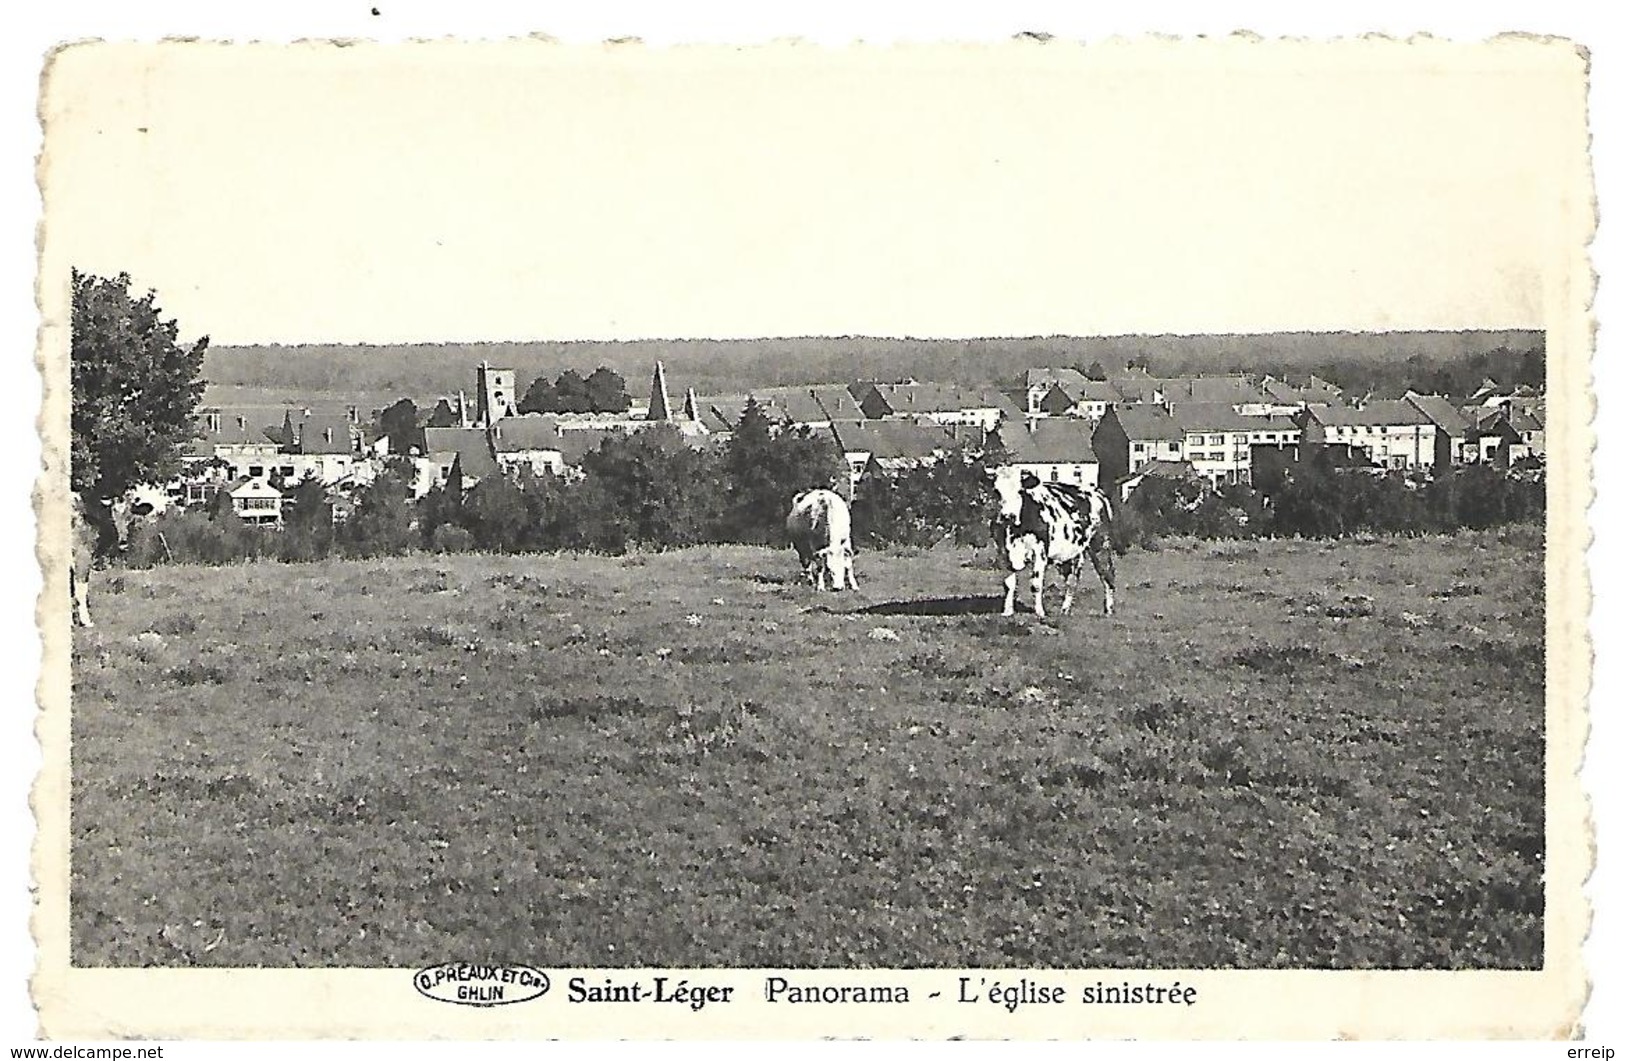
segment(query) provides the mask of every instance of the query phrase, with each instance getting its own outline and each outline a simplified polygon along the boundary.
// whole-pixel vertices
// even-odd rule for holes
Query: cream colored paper
[[[1490,42],[1167,40],[877,48],[564,46],[538,41],[372,45],[79,44],[55,55],[44,86],[43,231],[40,282],[46,471],[39,488],[45,654],[41,685],[36,1004],[49,1037],[736,1037],[1544,1038],[1572,1035],[1585,997],[1583,881],[1592,861],[1579,769],[1589,677],[1584,509],[1590,497],[1591,200],[1583,53],[1567,42],[1508,37]],[[735,970],[693,974],[742,988],[730,1007],[606,1009],[560,1004],[566,970],[554,970],[551,997],[489,1011],[440,1005],[413,992],[407,970],[71,969],[67,952],[69,689],[65,557],[68,269],[131,273],[184,327],[222,343],[843,334],[958,336],[1544,327],[1550,356],[1548,612],[1548,906],[1542,972],[1158,972],[1201,990],[1198,1007],[1092,1007],[770,1006],[760,1001],[761,974]],[[917,997],[954,988],[953,973],[852,971],[823,982],[908,984]]]

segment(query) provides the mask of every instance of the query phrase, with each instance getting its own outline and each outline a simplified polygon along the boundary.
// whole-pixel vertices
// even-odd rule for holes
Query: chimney
[[[459,388],[458,395],[458,404],[459,426],[466,428],[470,426],[468,421],[465,396],[464,391]]]

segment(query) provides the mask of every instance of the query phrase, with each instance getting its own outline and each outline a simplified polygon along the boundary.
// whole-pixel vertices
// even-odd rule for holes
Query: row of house
[[[648,401],[623,414],[519,414],[514,372],[480,363],[472,410],[459,392],[451,426],[424,426],[402,456],[411,463],[414,497],[437,487],[460,490],[499,474],[573,475],[606,438],[666,423],[690,445],[708,446],[727,439],[750,401],[777,427],[800,427],[828,436],[846,460],[853,490],[874,469],[895,470],[997,445],[1010,463],[1046,481],[1093,486],[1146,471],[1201,479],[1214,487],[1251,481],[1265,450],[1272,459],[1297,459],[1306,448],[1333,449],[1357,465],[1419,471],[1481,460],[1509,464],[1544,452],[1544,402],[1533,391],[1485,385],[1460,406],[1442,397],[1411,394],[1399,400],[1347,401],[1335,386],[1314,376],[1302,384],[1240,375],[1159,378],[1142,371],[1096,380],[1067,368],[1031,368],[1015,390],[913,381],[772,387],[703,397],[688,389],[680,403],[672,401],[663,364],[655,364]],[[297,483],[314,480],[328,490],[341,516],[354,492],[375,480],[390,454],[389,438],[363,422],[356,407],[338,410],[262,406],[205,409],[181,476],[167,487],[168,501],[185,505],[204,503],[225,490],[240,517],[255,523],[279,523],[286,494]]]

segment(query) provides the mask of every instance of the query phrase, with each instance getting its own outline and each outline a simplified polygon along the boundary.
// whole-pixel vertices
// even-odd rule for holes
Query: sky
[[[1445,44],[1109,44],[1031,43],[994,50],[573,48],[523,41],[482,45],[80,46],[62,52],[48,75],[45,113],[48,280],[71,266],[108,276],[126,270],[192,333],[222,344],[871,334],[952,336],[1541,327],[1549,245],[1585,120],[1570,49],[1519,41],[1488,54]]]
[[[1361,196],[1301,181],[1291,208],[1271,192],[1292,182],[1228,148],[1221,123],[1187,123],[1209,150],[1201,158],[1175,149],[1171,166],[1134,166],[1100,146],[1101,123],[1087,122],[1097,166],[1067,162],[1065,188],[1111,186],[1124,192],[1093,223],[1126,235],[1118,244],[1076,241],[1083,199],[1043,205],[1024,193],[1047,185],[1046,148],[1028,145],[1021,177],[978,185],[1004,194],[917,206],[908,190],[943,176],[909,169],[882,129],[815,172],[835,185],[819,196],[791,195],[773,179],[746,182],[720,163],[684,183],[638,159],[650,181],[586,182],[577,169],[613,174],[619,142],[483,135],[502,115],[445,106],[437,93],[392,83],[390,91],[436,121],[426,142],[394,133],[434,175],[456,171],[454,151],[527,144],[524,164],[482,173],[483,200],[437,190],[420,170],[391,171],[374,111],[345,106],[329,91],[280,116],[210,90],[177,103],[209,151],[148,121],[165,153],[129,151],[135,137],[118,129],[168,75],[133,79],[84,102],[119,150],[85,148],[94,165],[74,178],[125,206],[79,202],[71,253],[92,269],[133,271],[189,329],[227,341],[589,335],[811,331],[830,319],[875,332],[943,320],[942,306],[962,302],[967,325],[999,332],[1028,310],[1078,305],[1065,330],[1110,332],[1137,314],[1160,322],[1154,330],[1218,330],[1233,296],[1265,327],[1355,326],[1386,314],[1395,326],[1539,326],[1535,205],[1549,150],[1540,107],[1511,106],[1517,121],[1452,112],[1471,150],[1453,158],[1431,141],[1428,92],[1390,110],[1425,172],[1386,150],[1380,126],[1361,143],[1323,138],[1310,173],[1337,174],[1341,157],[1351,166],[1348,188],[1376,189],[1408,224],[1357,210]],[[1618,147],[1621,45],[1607,8],[1581,0],[1450,2],[1375,0],[1359,5],[1204,3],[936,5],[931,15],[827,0],[811,14],[768,5],[684,4],[678,20],[657,4],[529,5],[524,16],[470,0],[452,5],[390,0],[376,17],[367,2],[260,5],[62,0],[24,10],[0,37],[5,152],[3,321],[11,354],[0,377],[15,415],[0,420],[0,448],[21,463],[0,524],[11,565],[3,631],[14,650],[3,726],[4,923],[0,923],[0,1028],[14,1044],[34,1035],[25,982],[33,962],[27,927],[28,784],[39,764],[29,711],[39,670],[33,608],[40,588],[28,487],[38,461],[35,280],[37,104],[41,59],[52,44],[90,37],[154,40],[166,34],[260,38],[506,36],[539,28],[578,42],[635,34],[654,41],[997,39],[1036,26],[1075,36],[1255,32],[1313,36],[1427,32],[1474,41],[1508,28],[1575,36],[1590,48],[1593,66],[1593,133],[1604,218],[1592,251],[1600,273],[1601,354],[1594,363],[1600,425],[1617,421],[1622,372],[1610,355],[1618,317]],[[1599,641],[1587,787],[1596,794],[1601,847],[1591,895],[1619,895],[1619,782],[1621,656]],[[1625,454],[1611,432],[1599,430],[1593,527],[1594,637],[1618,628],[1624,596],[1614,528],[1621,526]],[[1622,915],[1604,902],[1586,951],[1597,984],[1586,1019],[1594,1043],[1619,1043]],[[1238,201],[1273,239],[1243,240],[1244,253],[1151,256],[1152,235],[1253,231],[1234,218]],[[805,236],[800,258],[780,239],[758,253],[746,225],[719,248],[714,220],[728,202],[763,205],[773,231]],[[534,253],[522,279],[498,268],[492,245],[570,247],[567,232],[598,232],[572,255]],[[698,190],[685,217],[646,206],[636,192],[676,185]],[[326,162],[266,134],[303,123],[336,149]],[[1308,248],[1328,248],[1327,228],[1342,236],[1340,285],[1326,283]],[[997,254],[936,234],[949,214],[989,240]],[[1084,269],[1070,285],[1021,264],[1060,256]],[[1488,294],[1464,306],[1428,281],[1444,274]],[[1466,218],[1481,182],[1500,188],[1507,206]],[[419,237],[436,220],[456,251],[438,260]],[[625,262],[580,261],[610,231]],[[1430,1056],[1494,1053],[1482,1045],[1415,1044]],[[1165,131],[1178,112],[1146,110],[1141,130]],[[1202,173],[1223,172],[1234,198],[1216,200]],[[809,285],[818,297],[747,302]],[[1210,116],[1223,96],[1201,94],[1191,104]],[[1410,178],[1426,175],[1430,193],[1406,198]],[[858,176],[885,183],[889,194],[874,198]],[[713,157],[749,161],[748,143]],[[962,185],[1008,161],[972,167]],[[1513,1052],[1557,1057],[1558,1045]],[[630,276],[661,281],[631,292]],[[684,232],[705,234],[685,255]],[[994,220],[1023,222],[1001,237]],[[498,111],[522,111],[517,92]],[[276,183],[311,195],[278,196]],[[648,238],[623,234],[634,219]],[[897,246],[906,233],[929,242]]]

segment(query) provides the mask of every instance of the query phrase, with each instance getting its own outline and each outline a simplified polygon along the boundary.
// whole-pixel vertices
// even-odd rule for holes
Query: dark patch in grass
[[[1362,595],[1345,595],[1340,603],[1327,606],[1323,611],[1326,616],[1336,618],[1354,618],[1369,617],[1375,613],[1374,603],[1370,597]]]
[[[1045,789],[1058,790],[1093,790],[1104,786],[1108,776],[1108,766],[1097,757],[1093,755],[1066,759],[1040,774],[1039,781]]]
[[[673,650],[668,658],[674,661],[687,664],[724,664],[757,663],[787,658],[791,655],[789,650],[735,642],[715,645],[698,645],[686,646]]]
[[[1496,639],[1486,639],[1465,644],[1451,643],[1448,651],[1459,659],[1465,659],[1474,664],[1486,664],[1499,665],[1514,669],[1534,668],[1544,673],[1545,651],[1544,644],[1538,641],[1518,642]]]
[[[551,697],[539,699],[527,712],[527,717],[534,722],[572,718],[581,718],[589,721],[606,717],[625,715],[646,714],[656,710],[639,698],[615,696]]]
[[[195,633],[198,627],[195,616],[187,612],[180,612],[160,617],[151,624],[149,628],[157,633],[165,635],[183,635]]]
[[[130,784],[125,798],[161,797],[189,801],[221,801],[247,798],[257,793],[261,787],[255,780],[247,776],[231,774],[213,778],[204,778],[187,775],[174,775],[160,772],[149,777],[139,779]]]
[[[539,577],[526,573],[500,573],[488,577],[485,581],[487,586],[512,591],[520,591],[547,594],[550,590],[549,585]]]
[[[998,614],[1002,609],[1002,599],[997,596],[973,597],[961,596],[957,597],[889,601],[879,603],[857,610],[855,614],[885,616],[909,616],[930,617]]]
[[[1231,657],[1231,662],[1236,665],[1268,674],[1279,675],[1292,675],[1301,667],[1336,662],[1336,657],[1311,646],[1273,646],[1259,645],[1242,650]]]
[[[1137,707],[1130,714],[1130,719],[1134,724],[1154,733],[1160,732],[1167,724],[1188,712],[1188,705],[1181,699],[1176,698],[1171,704],[1158,700]]]
[[[409,636],[410,641],[418,644],[436,647],[444,647],[459,646],[466,643],[466,639],[454,628],[447,626],[421,626]]]
[[[221,684],[229,680],[229,675],[222,668],[209,664],[202,664],[195,662],[189,662],[180,666],[169,668],[164,671],[164,678],[181,686],[214,685]]]
[[[971,661],[958,662],[941,649],[935,649],[928,651],[914,653],[904,662],[910,669],[924,676],[952,681],[966,681],[981,675],[982,667],[979,663]]]

